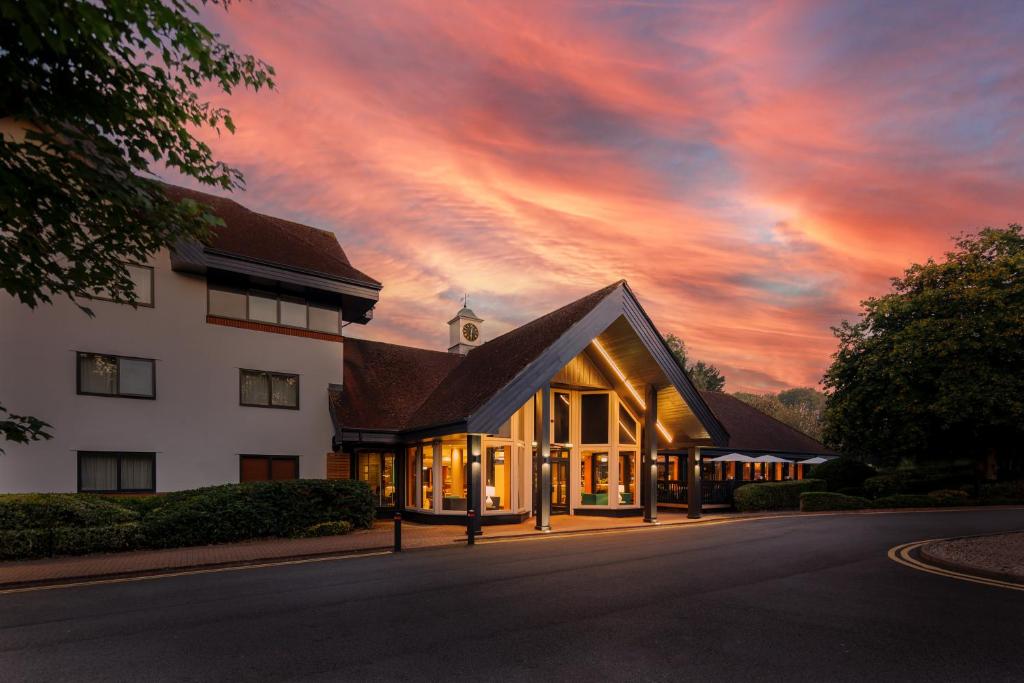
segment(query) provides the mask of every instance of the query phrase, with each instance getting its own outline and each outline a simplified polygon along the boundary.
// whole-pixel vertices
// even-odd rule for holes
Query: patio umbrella
[[[819,464],[829,461],[825,458],[821,457],[814,457],[806,460],[800,461],[799,460],[800,464],[811,465]]]
[[[753,462],[766,463],[792,463],[795,461],[781,458],[771,455],[764,455],[753,459]]]
[[[705,462],[753,462],[756,460],[749,456],[734,452],[705,460]]]

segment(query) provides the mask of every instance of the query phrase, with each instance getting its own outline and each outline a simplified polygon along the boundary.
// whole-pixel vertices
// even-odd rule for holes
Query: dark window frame
[[[79,493],[102,494],[141,493],[155,493],[157,473],[156,462],[156,452],[107,451],[93,451],[77,451],[77,489]],[[116,455],[118,459],[117,470],[117,488],[112,490],[92,490],[82,491],[82,457],[91,455],[107,456]],[[124,455],[137,456],[149,456],[152,466],[152,487],[143,489],[125,489],[121,487],[121,462]]]
[[[246,483],[242,478],[243,470],[243,462],[245,458],[266,460],[267,465],[267,479],[264,481],[292,481],[301,479],[301,460],[299,455],[271,455],[248,453],[239,453],[239,483]],[[276,480],[272,479],[272,468],[274,460],[286,460],[295,462],[295,469],[296,477],[292,480]]]
[[[256,289],[248,287],[224,285],[207,281],[207,315],[225,319],[240,320],[257,324],[272,325],[289,329],[340,335],[344,325],[342,317],[342,308],[338,306],[316,302],[300,295]],[[244,295],[245,299],[245,316],[240,318],[210,312],[210,289]],[[250,313],[250,298],[254,295],[269,299],[273,298],[276,303],[276,322],[253,319]],[[333,311],[337,314],[338,324],[336,330],[329,331],[311,328],[309,323],[310,317],[309,311],[310,307]],[[281,322],[281,300],[293,303],[302,303],[306,308],[306,326],[289,325]]]
[[[299,374],[260,370],[248,368],[239,368],[239,405],[243,407],[252,407],[267,408],[287,410],[299,410],[301,403],[301,380]],[[258,373],[266,376],[268,383],[268,404],[256,403],[245,403],[243,396],[243,381],[244,373]],[[294,378],[296,381],[296,401],[294,406],[286,405],[277,405],[273,404],[273,391],[272,386],[273,376],[284,378]]]
[[[157,395],[156,378],[156,359],[140,357],[125,356],[92,352],[76,351],[75,373],[76,377],[76,394],[84,396],[91,396],[148,400],[156,400]],[[84,391],[82,387],[82,359],[87,356],[102,357],[116,360],[118,369],[115,393],[107,393]],[[120,362],[122,360],[148,361],[151,365],[152,395],[130,394],[123,394],[120,390]]]
[[[128,262],[123,265],[136,267],[145,269],[149,271],[150,283],[150,303],[135,302],[134,307],[155,308],[155,267],[143,264],[131,262]],[[132,303],[125,301],[117,301],[112,298],[94,294],[83,294],[83,297],[93,300],[108,302],[132,306]]]

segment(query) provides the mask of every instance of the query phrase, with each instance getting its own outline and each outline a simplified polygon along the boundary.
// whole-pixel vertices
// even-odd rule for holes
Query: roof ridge
[[[625,279],[621,279],[611,284],[593,291],[578,298],[566,304],[526,322],[488,341],[488,343],[498,340],[523,328],[554,315],[565,309],[575,305],[584,300],[607,290],[609,292],[613,289],[621,284],[627,283]]]
[[[460,354],[455,354],[444,351],[401,344],[371,339],[356,337],[346,337],[345,342],[362,342],[399,348],[415,351],[434,354],[439,354],[459,359],[463,359],[466,357]]]

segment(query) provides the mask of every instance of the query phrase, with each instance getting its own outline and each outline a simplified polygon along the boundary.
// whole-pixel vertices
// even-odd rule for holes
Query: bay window
[[[341,312],[338,307],[308,302],[302,297],[292,296],[263,291],[249,291],[211,284],[208,288],[208,315],[239,320],[247,320],[335,334],[340,334],[341,326]]]

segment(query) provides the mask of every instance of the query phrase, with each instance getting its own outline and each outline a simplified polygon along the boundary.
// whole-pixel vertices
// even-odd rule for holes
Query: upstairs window
[[[621,403],[619,406],[619,443],[633,445],[637,444],[637,422]]]
[[[605,393],[598,394],[582,394],[581,399],[581,442],[589,444],[604,444],[609,442],[609,395]]]
[[[309,303],[300,297],[293,297],[267,292],[234,290],[226,287],[210,286],[208,290],[208,313],[213,316],[267,323],[334,334],[340,334],[341,314],[339,308]]]
[[[136,264],[124,264],[133,286],[133,291],[136,298],[135,304],[139,306],[152,307],[154,303],[154,271],[152,267]],[[91,298],[99,300],[112,301],[110,293],[104,288],[100,288],[93,291]]]
[[[85,395],[111,396],[137,398],[155,398],[155,360],[148,359],[79,352],[77,356],[77,393]]]
[[[265,407],[295,409],[299,408],[299,375],[241,369],[240,374],[240,404],[244,406]]]

